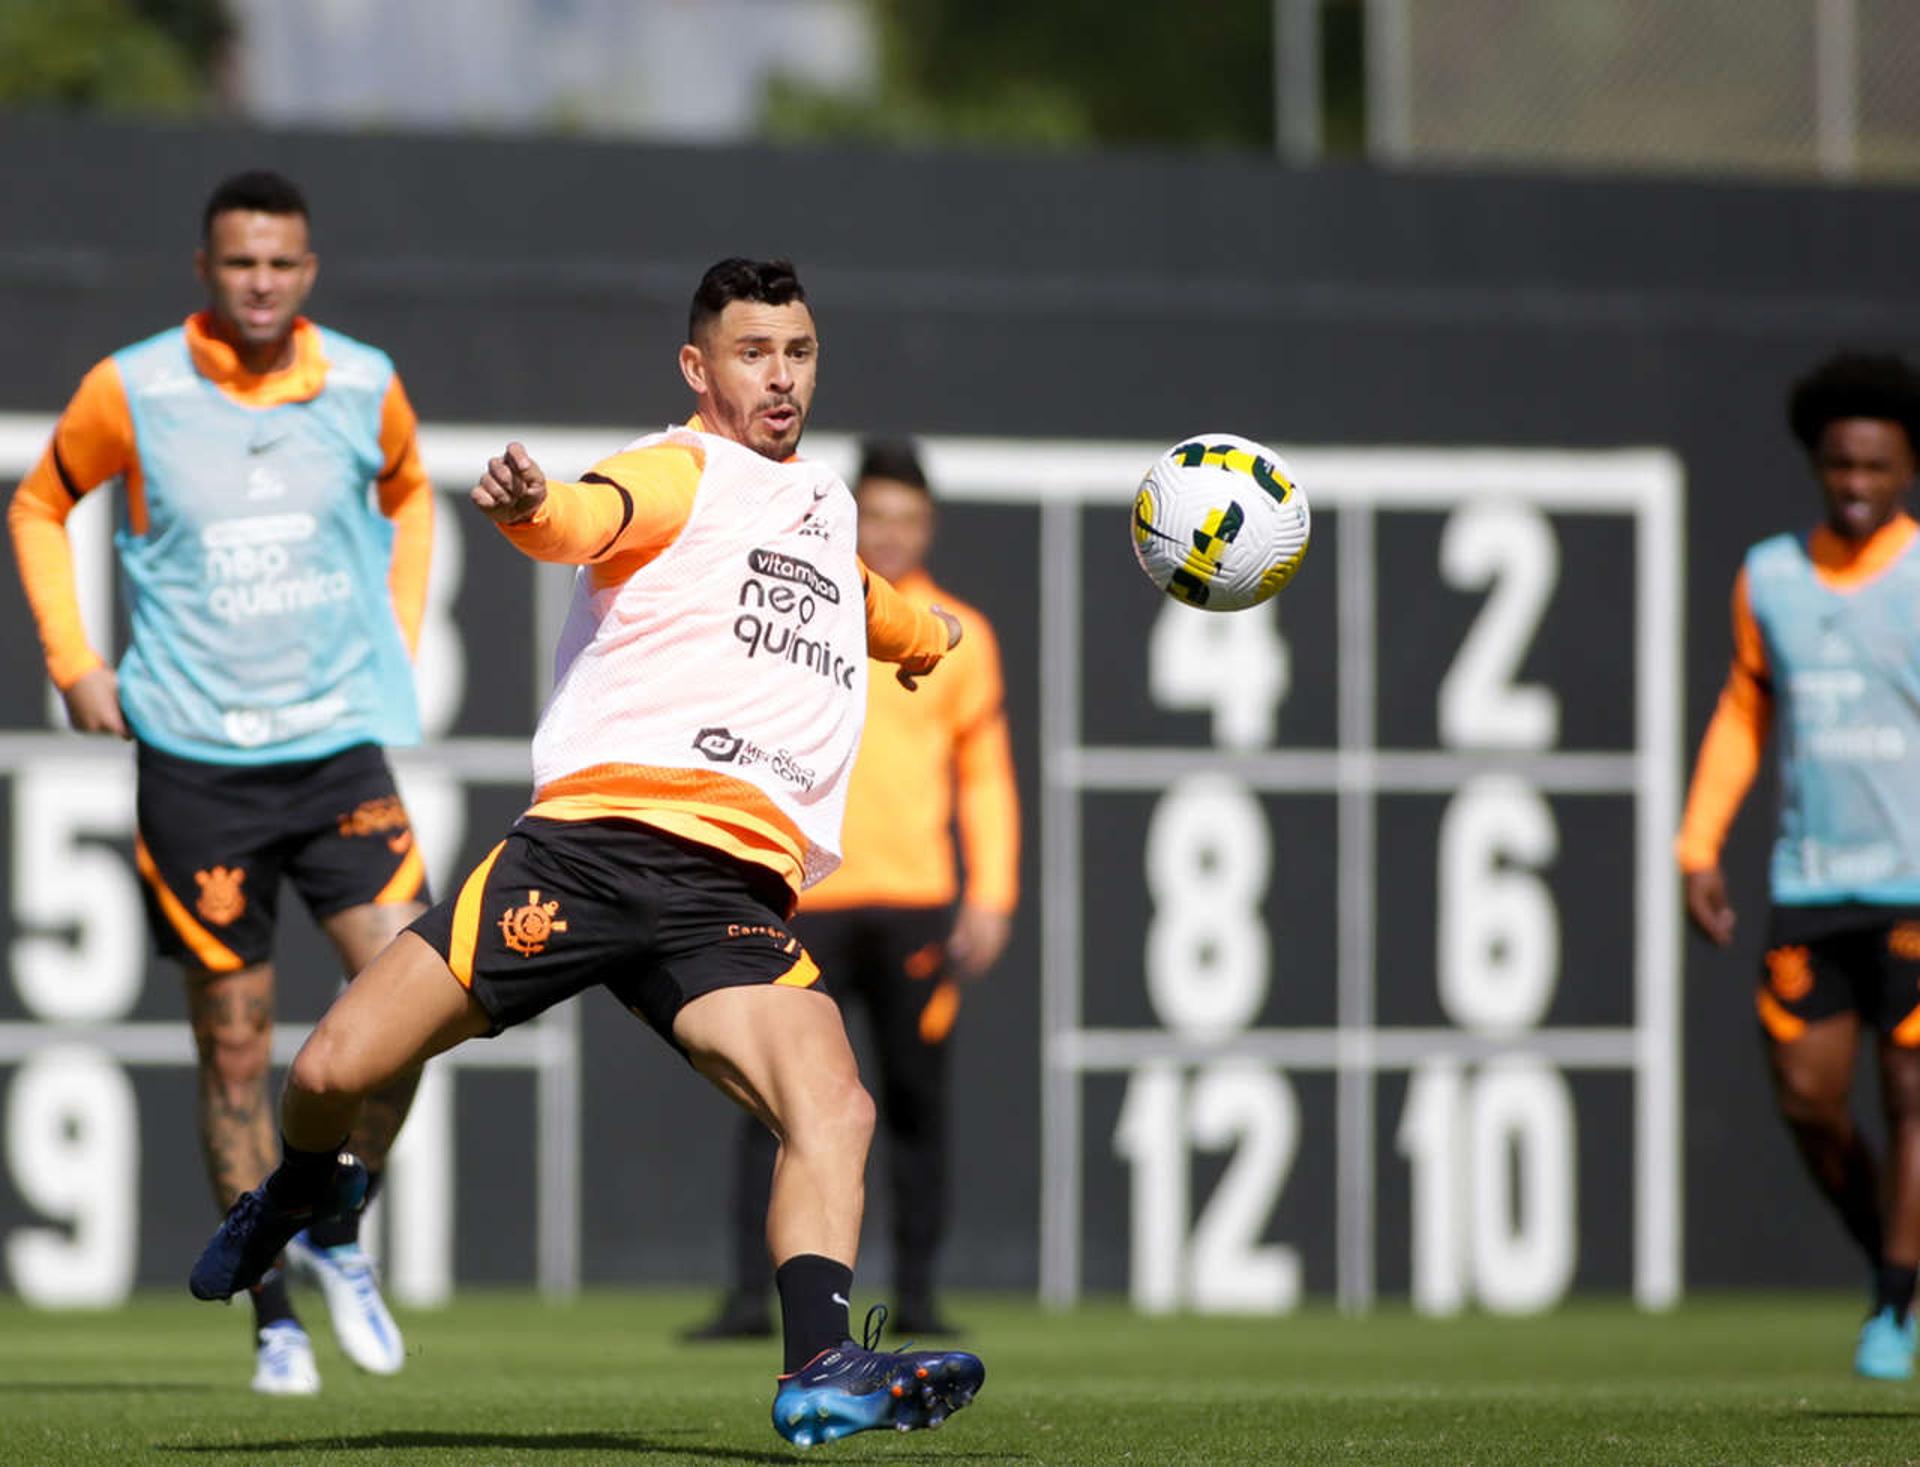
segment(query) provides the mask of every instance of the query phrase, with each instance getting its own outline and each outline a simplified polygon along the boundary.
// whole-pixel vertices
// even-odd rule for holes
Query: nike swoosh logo
[[[285,441],[285,434],[262,442],[250,443],[247,448],[247,453],[252,457],[269,451]]]
[[[847,1299],[836,1292],[830,1295],[831,1301],[844,1307],[851,1307]]]

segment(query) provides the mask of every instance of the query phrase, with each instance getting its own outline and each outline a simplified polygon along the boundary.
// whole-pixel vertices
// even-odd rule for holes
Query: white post
[[[1411,16],[1407,0],[1364,0],[1367,153],[1370,161],[1389,164],[1406,162],[1412,155],[1411,78]]]
[[[1305,165],[1317,161],[1322,153],[1321,43],[1320,0],[1273,0],[1273,26],[1275,106],[1277,152],[1288,162]]]
[[[453,1294],[454,1232],[454,1202],[453,1071],[446,1063],[428,1063],[408,1117],[388,1159],[387,1174],[380,1201],[385,1223],[387,1276],[394,1298],[415,1308],[445,1305]]]
[[[1830,177],[1852,177],[1858,170],[1859,84],[1859,46],[1857,0],[1814,0],[1816,144],[1818,171]]]

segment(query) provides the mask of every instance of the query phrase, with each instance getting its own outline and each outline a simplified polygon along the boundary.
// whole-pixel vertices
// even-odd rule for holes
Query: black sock
[[[306,1206],[315,1202],[332,1178],[340,1151],[346,1144],[346,1136],[336,1145],[317,1151],[307,1151],[292,1146],[282,1135],[282,1162],[268,1177],[265,1184],[272,1201],[281,1206]]]
[[[362,1207],[347,1214],[315,1220],[307,1229],[309,1241],[319,1248],[329,1248],[358,1242],[361,1219],[366,1207],[371,1205],[380,1187],[385,1172],[370,1171],[365,1199]]]
[[[281,1321],[298,1321],[290,1304],[283,1268],[275,1265],[248,1293],[254,1312],[256,1330]]]
[[[1883,1260],[1876,1269],[1876,1293],[1875,1312],[1891,1307],[1899,1318],[1904,1318],[1912,1308],[1916,1284],[1916,1269],[1913,1265],[1901,1266],[1888,1263]]]
[[[789,1374],[803,1367],[817,1355],[846,1341],[850,1335],[849,1306],[853,1271],[845,1265],[819,1255],[805,1254],[790,1258],[776,1270],[775,1279],[783,1315],[785,1347],[785,1371]]]

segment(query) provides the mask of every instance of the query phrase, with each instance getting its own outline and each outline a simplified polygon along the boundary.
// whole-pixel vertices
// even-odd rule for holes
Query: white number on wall
[[[1539,1024],[1552,1001],[1560,966],[1560,929],[1552,894],[1537,872],[1557,856],[1557,829],[1549,806],[1537,791],[1518,779],[1499,774],[1471,780],[1454,796],[1441,820],[1438,866],[1438,980],[1441,1005],[1452,1021],[1483,1034],[1509,1035]]]
[[[1202,775],[1181,780],[1169,789],[1152,813],[1145,844],[1146,881],[1154,909],[1146,937],[1145,963],[1148,994],[1157,1017],[1169,1028],[1191,1037],[1221,1038],[1248,1026],[1259,1014],[1268,992],[1270,944],[1262,912],[1271,873],[1271,840],[1260,804],[1242,783],[1223,777]]]
[[[13,1184],[26,1205],[60,1226],[16,1227],[5,1241],[8,1278],[23,1300],[42,1307],[103,1307],[123,1302],[133,1283],[136,1258],[139,1151],[137,1109],[132,1085],[122,1069],[102,1052],[80,1045],[51,1045],[36,1052],[15,1072],[6,1094],[6,1160]]]
[[[125,838],[133,829],[133,774],[122,759],[71,758],[36,762],[15,775],[13,793],[10,899],[16,935],[11,944],[11,968],[21,1000],[34,1017],[67,1021],[111,1021],[130,1013],[138,998],[144,973],[144,920],[137,875],[122,856],[89,837]]]
[[[1279,630],[1275,601],[1232,614],[1207,613],[1168,599],[1160,610],[1149,637],[1149,693],[1157,705],[1175,711],[1202,711],[1212,714],[1214,743],[1227,748],[1257,748],[1273,744],[1278,712],[1290,689],[1290,652]]]
[[[1414,1070],[1396,1143],[1412,1167],[1412,1297],[1421,1313],[1446,1315],[1475,1302],[1496,1313],[1536,1313],[1561,1301],[1571,1283],[1577,1254],[1576,1145],[1572,1099],[1563,1074],[1540,1060],[1517,1055],[1488,1062],[1475,1076],[1451,1059],[1434,1060]]]
[[[1283,1074],[1251,1062],[1225,1062],[1200,1071],[1190,1088],[1175,1066],[1153,1062],[1132,1075],[1115,1134],[1115,1150],[1130,1164],[1132,1231],[1130,1294],[1137,1309],[1162,1313],[1185,1307],[1212,1313],[1280,1313],[1294,1308],[1300,1296],[1300,1262],[1293,1247],[1260,1241],[1295,1159],[1300,1131],[1298,1101]],[[1190,1230],[1190,1155],[1192,1150],[1233,1151],[1224,1175]]]
[[[1171,1064],[1149,1063],[1133,1071],[1115,1132],[1115,1149],[1131,1168],[1131,1205],[1130,1294],[1135,1307],[1148,1313],[1166,1313],[1178,1309],[1183,1301],[1184,1245],[1189,1207],[1188,1156],[1183,1122],[1184,1078]]]
[[[1479,503],[1466,506],[1450,516],[1443,531],[1440,551],[1442,576],[1456,590],[1492,590],[1439,688],[1438,724],[1440,740],[1446,745],[1511,749],[1545,749],[1557,742],[1560,710],[1557,695],[1548,687],[1514,681],[1559,579],[1558,543],[1548,518],[1536,508],[1514,503]]]
[[[1259,1241],[1296,1157],[1300,1130],[1299,1107],[1292,1088],[1277,1070],[1247,1062],[1226,1062],[1203,1071],[1196,1080],[1189,1103],[1188,1132],[1196,1149],[1215,1152],[1234,1148],[1233,1157],[1193,1230],[1188,1263],[1191,1302],[1198,1311],[1215,1313],[1279,1313],[1294,1309],[1300,1295],[1300,1266],[1296,1249]]]

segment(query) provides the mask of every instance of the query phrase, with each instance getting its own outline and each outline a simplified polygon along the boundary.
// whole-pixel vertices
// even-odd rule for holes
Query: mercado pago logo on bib
[[[740,586],[733,632],[751,660],[766,657],[800,667],[850,690],[864,663],[864,648],[852,656],[835,649],[824,637],[808,631],[824,606],[839,606],[843,590],[835,580],[810,561],[775,550],[757,548],[747,553],[749,573]]]

